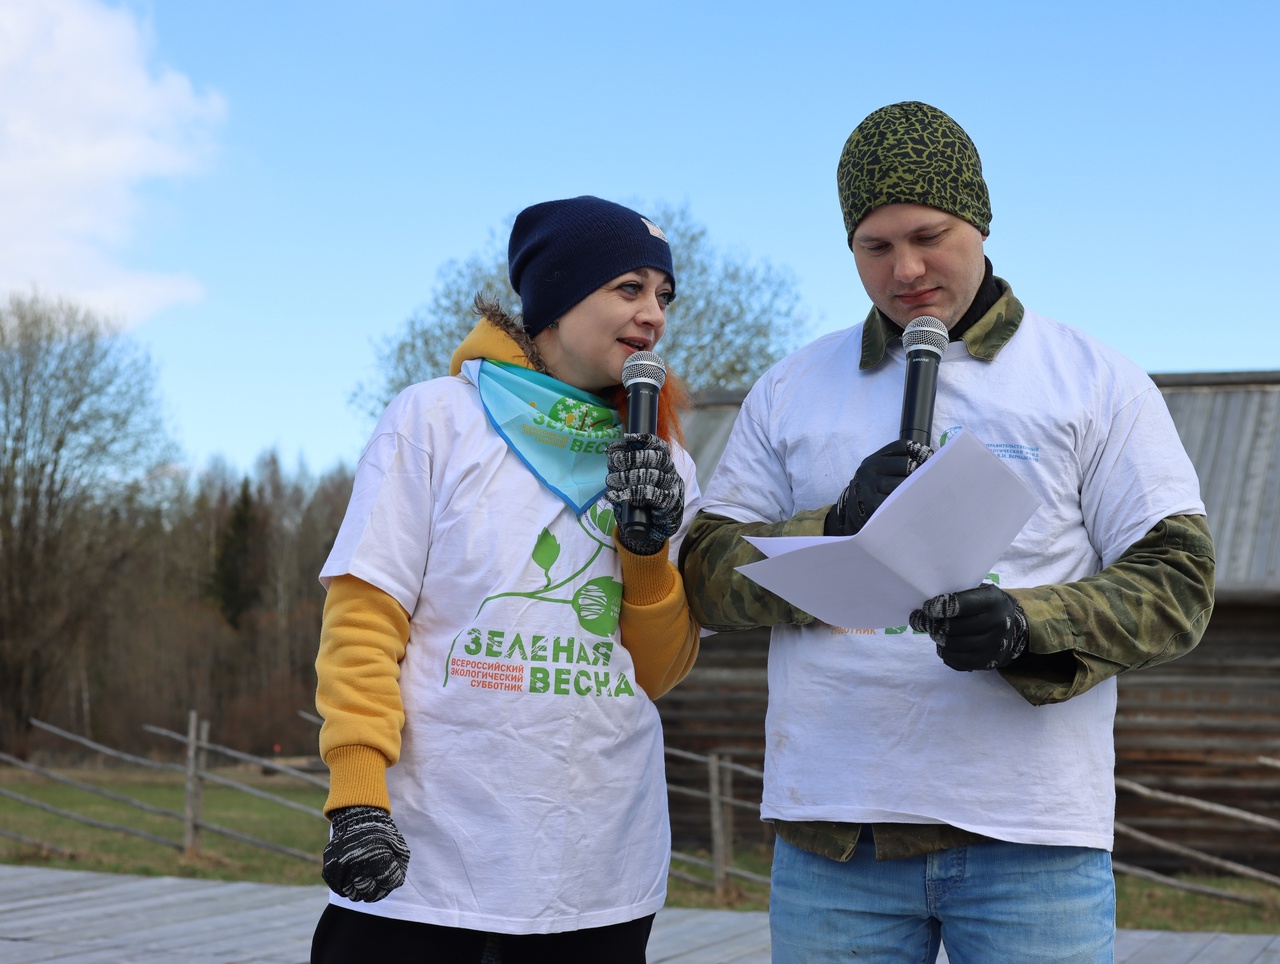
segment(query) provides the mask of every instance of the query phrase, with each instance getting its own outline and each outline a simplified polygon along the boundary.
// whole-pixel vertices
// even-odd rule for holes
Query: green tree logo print
[[[576,614],[580,625],[589,632],[602,636],[610,635],[617,627],[622,593],[622,584],[607,576],[592,580],[577,590],[570,603]]]
[[[544,571],[546,578],[546,588],[551,586],[552,579],[550,571],[560,554],[560,544],[551,534],[548,529],[544,527],[535,544],[532,554],[532,558],[536,565]]]
[[[608,636],[617,626],[623,585],[607,575],[591,580],[577,590],[569,601],[577,616],[580,625],[592,634]],[[560,544],[545,527],[537,539],[532,555],[533,561],[545,572],[546,584],[545,589],[553,589],[551,569],[560,555]],[[613,512],[609,510],[609,528],[612,532]],[[531,593],[529,598],[544,598]],[[547,600],[555,603],[563,600]],[[583,571],[579,570],[571,579]]]
[[[561,555],[560,541],[545,526],[540,532],[531,551],[531,560],[543,572],[544,584],[539,590],[501,592],[485,598],[481,603],[473,619],[478,616],[489,603],[500,598],[520,597],[558,605],[570,605],[584,630],[598,636],[608,636],[617,629],[623,588],[621,583],[609,576],[596,577],[580,586],[567,597],[559,594],[591,568],[604,549],[617,552],[609,539],[616,526],[616,519],[612,508],[603,508],[599,501],[587,513],[589,525],[578,517],[579,528],[597,545],[591,555],[583,565],[566,577],[556,580],[552,571]],[[446,662],[444,685],[448,684],[452,654],[462,631],[453,638]]]

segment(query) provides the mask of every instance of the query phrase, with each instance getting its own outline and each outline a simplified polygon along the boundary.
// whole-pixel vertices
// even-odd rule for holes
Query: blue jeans
[[[1095,849],[984,842],[920,856],[877,862],[867,833],[849,862],[840,862],[804,851],[779,839],[775,842],[770,913],[773,964],[818,964],[837,961],[864,964],[932,964],[943,942],[951,964],[1109,964],[1113,961],[1115,928],[1115,889],[1109,852]]]

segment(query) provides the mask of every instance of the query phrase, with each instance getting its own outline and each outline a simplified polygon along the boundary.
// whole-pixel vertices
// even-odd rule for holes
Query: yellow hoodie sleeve
[[[678,684],[690,671],[698,654],[700,629],[690,612],[682,581],[669,559],[666,547],[652,556],[635,555],[617,543],[622,570],[623,594],[620,616],[621,643],[632,656],[638,684],[652,700],[656,700]]]
[[[320,734],[320,753],[330,770],[330,792],[323,808],[326,814],[337,808],[360,804],[391,809],[386,786],[386,769],[398,761],[404,714],[398,681],[409,635],[409,615],[391,595],[349,574],[332,579],[324,605],[319,652],[316,661],[317,683],[316,708],[324,720]]]

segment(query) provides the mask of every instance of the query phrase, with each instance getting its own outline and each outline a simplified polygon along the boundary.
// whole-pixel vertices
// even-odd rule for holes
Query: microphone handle
[[[927,446],[931,445],[933,414],[936,393],[939,358],[931,351],[908,352],[900,431],[900,440],[914,441]]]
[[[627,403],[626,433],[631,434],[656,434],[659,387],[647,381],[637,381],[626,387]],[[647,507],[634,506],[628,502],[623,505],[620,523],[624,534],[636,542],[647,540],[651,530],[650,514]]]

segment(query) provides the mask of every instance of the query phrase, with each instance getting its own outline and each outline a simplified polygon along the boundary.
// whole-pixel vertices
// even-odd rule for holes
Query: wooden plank
[[[327,899],[324,887],[291,887],[249,883],[131,876],[0,865],[0,960],[8,964],[164,964],[220,964],[250,960],[260,964],[297,964],[308,959],[311,933]],[[769,964],[768,913],[667,908],[658,913],[648,955],[652,964]],[[1280,964],[1280,935],[1229,935],[1120,931],[1116,945],[1117,964]]]
[[[1219,934],[1213,936],[1211,940],[1194,961],[1209,964],[1216,960],[1239,961],[1248,961],[1252,964],[1280,964],[1280,935],[1264,945],[1260,946],[1256,935]]]
[[[670,908],[659,913],[646,955],[651,964],[711,964],[734,961],[744,964],[768,964],[770,957],[768,912],[723,912]]]
[[[1121,953],[1121,941],[1117,941],[1116,964],[1260,964],[1280,961],[1280,938],[1272,935],[1219,934],[1160,932],[1138,932],[1144,935],[1143,944]]]
[[[1140,948],[1121,956],[1117,947],[1116,960],[1125,964],[1187,964],[1195,958],[1207,941],[1206,935],[1186,934],[1178,934],[1166,932],[1150,933]]]

